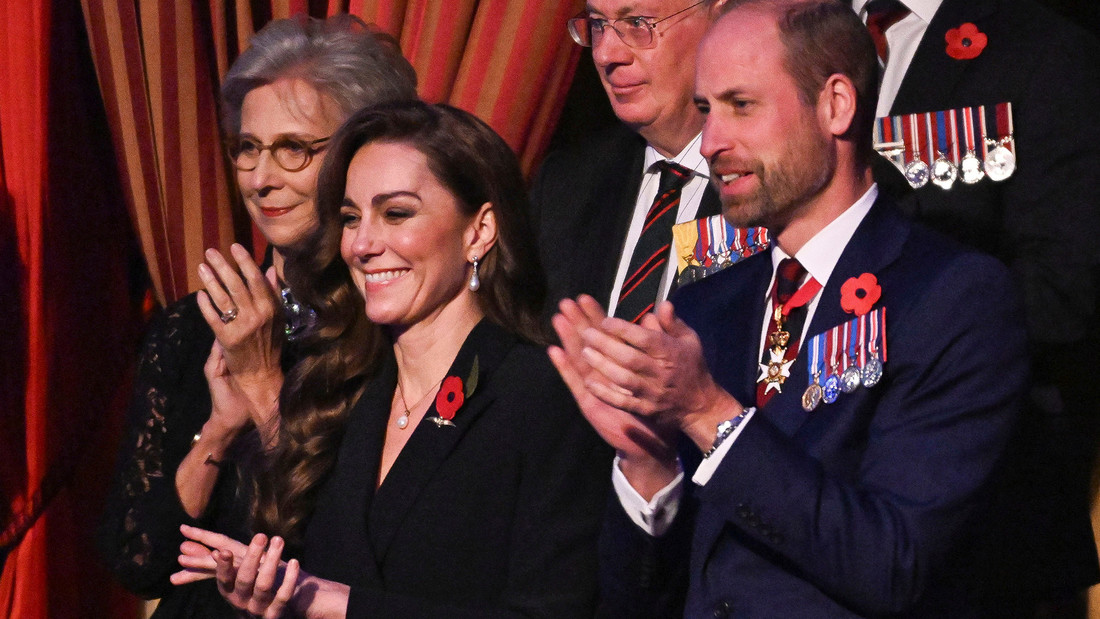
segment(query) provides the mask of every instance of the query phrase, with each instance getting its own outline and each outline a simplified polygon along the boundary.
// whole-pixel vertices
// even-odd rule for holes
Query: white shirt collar
[[[877,184],[873,185],[852,205],[805,243],[795,256],[810,275],[824,286],[827,282],[840,257],[857,228],[871,208],[878,195]],[[782,259],[789,257],[777,244],[772,252],[773,274]]]
[[[916,15],[925,23],[930,23],[943,0],[899,0],[899,2],[908,8],[912,13]],[[864,12],[867,4],[872,0],[853,0],[852,5],[854,11],[866,22],[866,16]]]
[[[692,170],[698,175],[709,179],[709,165],[700,152],[701,133],[695,136],[674,158],[668,159],[662,155],[652,146],[647,144],[644,159],[644,172],[652,172],[653,165],[659,161],[667,160]]]

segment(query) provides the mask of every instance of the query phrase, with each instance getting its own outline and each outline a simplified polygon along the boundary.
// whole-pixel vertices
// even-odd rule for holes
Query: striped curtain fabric
[[[111,128],[124,189],[158,301],[165,304],[199,287],[196,269],[206,248],[216,246],[226,251],[234,239],[228,164],[222,158],[216,108],[217,77],[213,70],[217,57],[208,14],[200,4],[186,0],[138,3],[126,0],[83,0],[86,27]]]
[[[158,301],[168,303],[200,287],[195,271],[207,246],[225,249],[234,241],[252,241],[258,253],[263,243],[254,231],[250,240],[248,216],[238,207],[230,169],[221,154],[217,118],[217,89],[220,79],[253,32],[271,20],[304,13],[319,17],[347,11],[399,39],[403,52],[417,71],[421,97],[430,102],[448,102],[478,115],[502,135],[520,157],[525,171],[530,172],[543,154],[560,113],[580,52],[566,34],[565,21],[585,6],[583,0],[209,0],[82,0],[92,51],[111,126],[126,194]]]

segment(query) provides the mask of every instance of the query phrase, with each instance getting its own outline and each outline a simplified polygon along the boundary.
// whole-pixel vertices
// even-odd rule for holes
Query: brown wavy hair
[[[299,340],[300,360],[288,374],[281,397],[280,437],[269,466],[258,478],[255,529],[284,537],[292,550],[300,547],[305,524],[313,510],[317,491],[332,468],[349,409],[362,392],[366,378],[375,370],[390,339],[384,330],[366,319],[361,296],[339,251],[343,225],[340,209],[344,201],[348,168],[356,152],[372,142],[404,143],[423,153],[433,174],[455,196],[462,214],[473,216],[484,203],[492,203],[498,228],[497,241],[480,262],[481,286],[475,297],[487,319],[531,342],[544,343],[548,340],[539,316],[545,296],[545,277],[537,259],[524,180],[515,154],[491,128],[473,115],[453,107],[405,101],[361,110],[346,121],[332,138],[319,176],[318,211],[321,226],[300,250],[288,253],[284,273],[296,296],[317,311],[316,328]]]

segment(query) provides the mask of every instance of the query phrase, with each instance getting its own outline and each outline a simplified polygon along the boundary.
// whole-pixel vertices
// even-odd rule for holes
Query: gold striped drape
[[[421,97],[428,101],[447,102],[477,114],[497,130],[518,153],[525,170],[530,173],[545,150],[562,107],[580,51],[566,34],[565,21],[585,5],[581,0],[221,0],[82,0],[91,47],[108,114],[127,201],[143,250],[158,301],[166,304],[201,286],[195,271],[207,246],[226,249],[233,240],[248,241],[248,217],[232,206],[237,202],[228,167],[221,153],[217,111],[217,88],[228,67],[255,30],[269,21],[304,12],[319,17],[344,12],[355,14],[396,37],[417,72]]]

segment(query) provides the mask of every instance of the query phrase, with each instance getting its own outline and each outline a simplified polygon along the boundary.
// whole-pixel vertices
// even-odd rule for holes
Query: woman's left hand
[[[205,255],[208,262],[200,265],[198,273],[206,289],[197,295],[200,309],[222,347],[226,368],[243,395],[253,404],[250,411],[254,422],[262,431],[271,420],[283,378],[280,362],[284,335],[279,288],[273,267],[264,275],[243,246],[233,243],[230,253],[240,269],[240,274],[216,249],[208,249]]]

